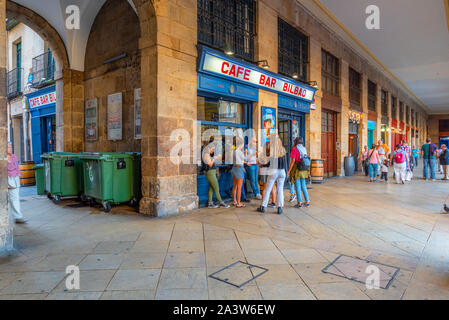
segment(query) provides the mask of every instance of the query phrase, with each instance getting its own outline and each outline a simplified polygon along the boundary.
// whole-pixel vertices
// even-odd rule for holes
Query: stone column
[[[144,33],[139,44],[141,52],[142,66],[141,78],[142,86],[142,189],[143,197],[140,204],[140,213],[156,216],[164,216],[194,209],[198,206],[196,165],[193,161],[192,152],[195,130],[197,122],[197,84],[196,65],[197,51],[196,47],[197,37],[196,14],[197,6],[196,1],[174,3],[170,1],[158,2],[156,9],[156,17],[138,17],[149,20],[140,22],[148,28],[152,26],[151,19],[157,19],[157,38],[154,30]],[[170,153],[179,140],[171,141],[171,137],[176,129],[181,129],[189,135],[184,141],[190,144],[189,164],[174,163]]]
[[[368,115],[369,111],[368,110],[368,79],[367,75],[362,73],[361,78],[362,83],[361,86],[362,89],[361,94],[361,106],[363,111],[362,116],[363,118],[360,125],[359,132],[359,136],[361,133],[361,137],[359,139],[359,151],[363,150],[364,146],[367,145],[368,141],[367,142],[368,134]],[[359,157],[359,161],[361,159],[360,155]]]
[[[349,149],[349,145],[348,141],[349,137],[348,133],[349,119],[349,64],[346,60],[341,60],[341,77],[340,88],[342,103],[342,108],[341,113],[338,114],[337,119],[337,141],[340,145],[340,147],[337,151],[337,175],[344,176],[344,158],[348,155]]]
[[[8,207],[7,160],[7,110],[6,87],[6,7],[6,0],[0,0],[0,251],[11,249],[13,239],[12,226],[10,223]]]
[[[322,91],[317,89],[315,96],[315,100],[316,110],[311,110],[308,119],[308,124],[307,128],[308,134],[306,141],[309,145],[307,146],[312,159],[321,159],[321,105]],[[317,87],[321,88],[321,62],[322,56],[321,49],[321,44],[311,37],[309,41],[310,49],[310,62],[309,66],[310,70],[310,80],[318,81],[319,86]]]
[[[382,90],[380,85],[376,85],[376,106],[377,118],[376,123],[375,138],[374,143],[378,143],[376,142],[381,139],[381,131],[382,115],[382,111],[381,98]]]
[[[387,141],[384,141],[384,142],[391,150],[391,119],[392,115],[391,114],[391,94],[389,91],[387,94],[387,106],[388,122],[387,132],[385,135]]]
[[[84,152],[84,73],[80,71],[69,69],[64,69],[55,72],[56,88],[56,150],[62,152]]]

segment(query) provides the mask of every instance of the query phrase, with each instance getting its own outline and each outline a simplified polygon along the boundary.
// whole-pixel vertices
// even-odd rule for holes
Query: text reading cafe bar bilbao
[[[310,106],[314,99],[316,89],[293,79],[266,70],[246,61],[231,57],[223,53],[204,46],[199,46],[198,71],[198,110],[197,110],[201,136],[207,129],[216,129],[223,137],[221,152],[223,156],[223,162],[220,166],[219,186],[222,199],[230,199],[232,195],[232,184],[231,165],[225,162],[227,151],[224,144],[226,135],[233,135],[234,130],[240,129],[244,131],[249,128],[258,129],[252,123],[259,123],[265,135],[276,129],[287,150],[291,149],[294,138],[305,135],[305,115],[310,112]],[[200,165],[198,169],[198,193],[200,205],[207,204],[209,185]],[[259,105],[259,95],[266,91],[277,94],[277,105]],[[244,195],[248,195],[253,191],[245,188],[250,184],[244,184]],[[261,115],[260,121],[253,121],[253,114]]]

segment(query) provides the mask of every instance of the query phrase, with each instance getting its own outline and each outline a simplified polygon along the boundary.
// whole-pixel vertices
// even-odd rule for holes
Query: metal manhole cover
[[[395,277],[400,270],[399,268],[378,263],[367,260],[341,255],[323,269],[322,272],[331,274],[351,280],[363,283],[367,283],[367,279],[373,272],[367,267],[373,266],[379,268],[379,287],[383,289],[388,289]]]
[[[259,266],[246,263],[241,261],[238,261],[217,271],[208,276],[209,277],[223,282],[234,286],[240,288],[259,277],[263,274],[270,270]]]

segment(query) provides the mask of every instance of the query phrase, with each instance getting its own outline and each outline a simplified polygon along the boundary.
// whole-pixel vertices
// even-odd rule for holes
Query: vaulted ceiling
[[[449,0],[313,0],[319,1],[345,26],[409,88],[421,99],[428,108],[427,112],[436,114],[449,113]],[[366,29],[365,22],[368,16],[365,11],[369,5],[376,5],[380,11],[380,30]]]

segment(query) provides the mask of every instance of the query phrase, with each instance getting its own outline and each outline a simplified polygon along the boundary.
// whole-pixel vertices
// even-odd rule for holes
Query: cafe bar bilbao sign
[[[222,77],[235,80],[265,89],[301,99],[311,103],[313,102],[316,89],[306,86],[294,81],[289,81],[285,78],[276,74],[270,72],[266,72],[262,69],[248,66],[243,63],[239,63],[233,60],[218,56],[210,53],[206,51],[202,59],[201,71],[221,76]]]
[[[56,93],[54,92],[49,92],[36,97],[30,98],[29,99],[29,106],[30,108],[41,107],[47,105],[56,103]]]

